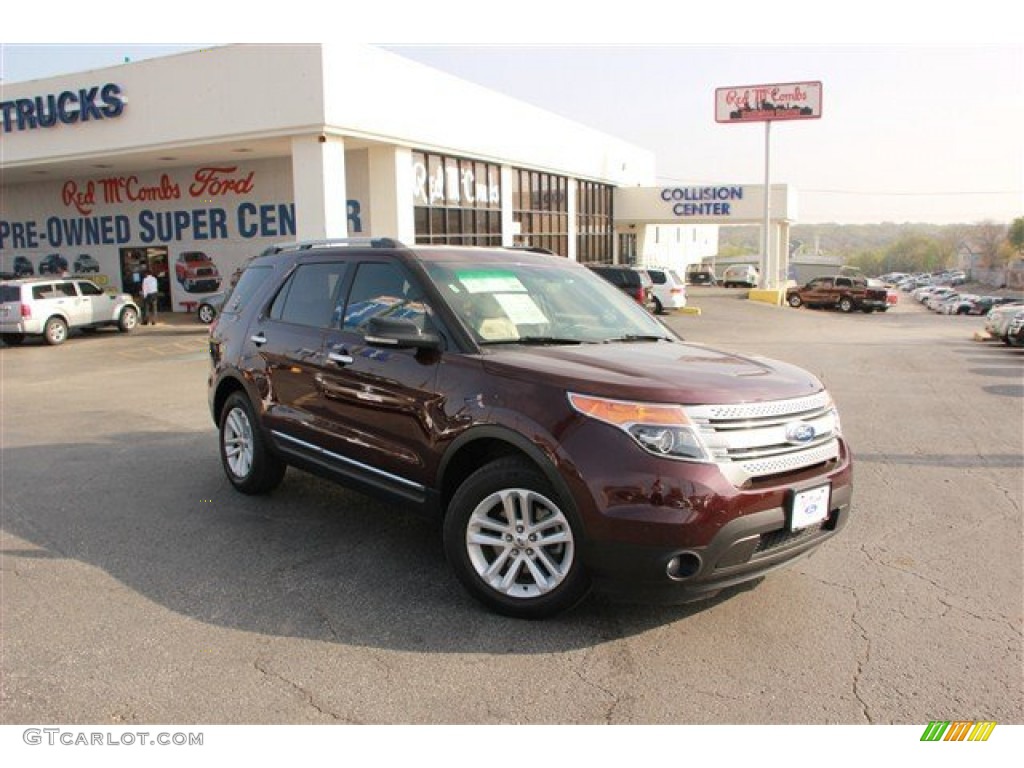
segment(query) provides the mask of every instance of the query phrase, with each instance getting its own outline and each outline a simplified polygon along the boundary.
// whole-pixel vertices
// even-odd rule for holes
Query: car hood
[[[541,379],[566,390],[621,399],[649,399],[653,401],[692,404],[751,402],[807,396],[824,389],[817,378],[798,367],[777,361],[716,350],[699,344],[674,342],[617,342],[602,344],[531,347],[516,345],[488,350],[483,366],[493,374],[534,384]]]

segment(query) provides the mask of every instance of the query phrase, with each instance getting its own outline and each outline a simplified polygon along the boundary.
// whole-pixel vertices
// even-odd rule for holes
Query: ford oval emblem
[[[797,445],[802,445],[811,442],[816,435],[816,431],[813,425],[802,422],[794,422],[787,425],[785,434],[787,442]]]

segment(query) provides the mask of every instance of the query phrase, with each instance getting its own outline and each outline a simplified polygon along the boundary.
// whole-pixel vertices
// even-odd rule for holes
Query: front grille
[[[763,477],[781,475],[828,462],[839,456],[837,416],[828,393],[823,391],[812,396],[776,401],[686,407],[687,414],[698,430],[714,461],[738,488]]]

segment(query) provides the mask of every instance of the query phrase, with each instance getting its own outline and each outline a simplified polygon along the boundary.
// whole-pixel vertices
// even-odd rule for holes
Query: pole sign
[[[717,123],[739,123],[810,119],[820,118],[822,113],[822,83],[818,81],[806,82],[727,87],[715,89],[715,118]]]

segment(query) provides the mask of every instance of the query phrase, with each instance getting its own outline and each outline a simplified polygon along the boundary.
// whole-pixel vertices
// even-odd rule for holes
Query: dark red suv
[[[808,553],[845,526],[851,506],[851,462],[832,400],[816,378],[795,366],[687,344],[609,283],[565,258],[518,250],[404,246],[389,239],[287,250],[250,261],[211,332],[210,404],[227,478],[242,493],[259,494],[276,488],[289,465],[334,479],[352,488],[440,517],[448,562],[466,589],[494,611],[527,618],[546,617],[576,604],[592,585],[645,600],[684,602],[754,578]]]

